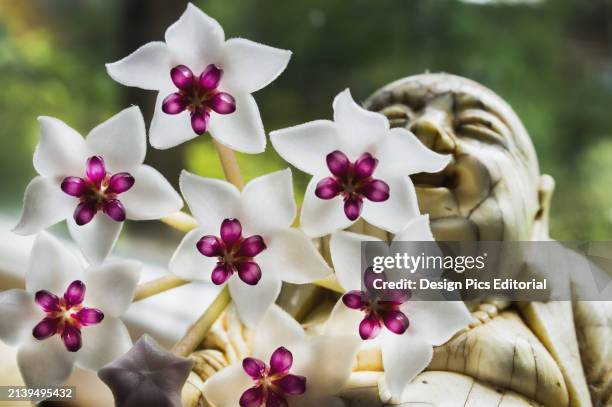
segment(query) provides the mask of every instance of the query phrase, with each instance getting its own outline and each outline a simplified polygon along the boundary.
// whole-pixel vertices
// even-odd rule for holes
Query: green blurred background
[[[444,71],[472,78],[495,90],[512,105],[527,126],[537,148],[542,172],[553,175],[557,182],[552,215],[552,236],[558,239],[585,239],[612,240],[612,2],[608,0],[555,0],[532,5],[475,5],[453,0],[351,0],[314,0],[297,2],[284,0],[205,0],[193,2],[222,23],[228,37],[239,36],[294,51],[289,67],[275,83],[256,94],[267,131],[318,118],[331,117],[331,100],[341,90],[349,86],[358,101],[386,83],[410,74]],[[62,119],[83,133],[131,103],[140,105],[149,123],[156,93],[121,86],[108,77],[103,64],[119,59],[146,42],[163,39],[165,28],[180,16],[187,2],[160,0],[24,0],[0,2],[0,182],[2,186],[1,213],[17,217],[25,186],[35,173],[30,160],[38,135],[37,115],[51,115]],[[208,135],[163,153],[150,148],[147,161],[161,170],[175,184],[182,167],[205,176],[222,176]],[[238,157],[247,178],[286,166],[270,147],[264,155]],[[304,174],[295,174],[298,192],[306,185]]]

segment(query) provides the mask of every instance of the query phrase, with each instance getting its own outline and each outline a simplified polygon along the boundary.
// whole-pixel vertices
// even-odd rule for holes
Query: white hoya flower
[[[368,281],[368,265],[362,263],[362,242],[381,241],[375,237],[340,231],[333,234],[330,243],[331,254],[337,278],[340,284],[347,292],[337,303],[327,323],[326,332],[333,334],[345,334],[350,331],[365,341],[377,340],[381,350],[386,384],[394,399],[400,401],[406,387],[416,375],[427,367],[433,357],[433,346],[440,346],[447,341],[457,332],[470,324],[473,318],[462,301],[418,301],[407,291],[387,291],[384,296],[373,296],[371,290],[364,290],[361,281],[363,276]],[[394,255],[393,242],[412,241],[422,242],[434,240],[430,230],[428,216],[422,215],[413,220],[397,233],[387,253],[382,255]]]
[[[337,395],[350,375],[359,341],[350,335],[307,337],[300,324],[275,304],[268,311],[258,326],[255,334],[252,353],[248,357],[221,370],[208,379],[204,385],[203,394],[210,403],[217,407],[313,407],[343,407],[344,403]]]
[[[389,122],[384,115],[363,109],[352,98],[347,89],[336,96],[333,103],[334,121],[319,120],[272,132],[271,141],[277,152],[287,161],[299,169],[313,176],[306,190],[301,217],[301,226],[306,233],[315,238],[349,226],[361,217],[373,225],[394,233],[419,214],[414,187],[408,175],[423,172],[439,172],[449,163],[449,156],[441,155],[427,148],[409,130],[402,128],[389,128]]]
[[[22,216],[14,229],[15,233],[27,235],[36,233],[66,219],[70,233],[89,263],[102,262],[110,252],[121,230],[125,219],[142,220],[158,219],[176,212],[184,205],[180,196],[157,170],[143,163],[146,152],[146,135],[143,117],[139,108],[134,106],[122,111],[91,130],[85,139],[77,132],[60,120],[49,117],[40,117],[40,140],[33,157],[34,167],[39,175],[32,180],[26,188]]]
[[[153,148],[164,149],[173,147],[209,131],[213,138],[235,150],[247,153],[260,153],[265,150],[266,138],[258,107],[251,94],[271,83],[286,67],[291,55],[290,51],[274,48],[241,38],[233,38],[226,41],[223,29],[218,22],[190,3],[183,14],[165,33],[165,42],[150,42],[123,59],[106,65],[108,73],[113,79],[124,85],[159,91],[150,130],[150,141]]]
[[[42,232],[36,239],[31,252],[30,265],[25,277],[26,290],[12,289],[0,293],[0,339],[6,343],[18,347],[17,358],[18,366],[27,387],[44,387],[61,385],[70,375],[75,364],[82,368],[96,371],[130,349],[132,343],[126,327],[120,318],[131,304],[142,266],[135,261],[114,261],[85,268],[76,256],[49,234]]]
[[[198,177],[185,171],[181,174],[180,187],[186,201],[199,226],[185,236],[170,262],[170,271],[180,277],[189,280],[207,280],[219,285],[229,280],[229,290],[240,316],[247,325],[254,326],[276,299],[281,289],[281,281],[299,284],[309,283],[327,276],[331,271],[308,237],[301,231],[291,227],[296,215],[297,207],[293,195],[291,171],[287,169],[265,175],[250,181],[241,193],[232,183],[215,179]]]

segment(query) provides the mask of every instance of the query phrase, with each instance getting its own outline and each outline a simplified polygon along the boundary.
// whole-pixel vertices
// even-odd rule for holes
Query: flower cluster
[[[361,289],[360,242],[374,238],[341,231],[360,219],[395,235],[396,240],[432,240],[427,217],[420,216],[410,174],[441,171],[450,160],[426,148],[408,129],[391,128],[384,115],[360,108],[346,88],[333,100],[333,120],[318,120],[270,133],[271,141],[277,152],[289,163],[312,176],[305,193],[299,228],[293,227],[297,211],[290,168],[254,178],[241,190],[231,183],[182,172],[179,182],[181,192],[198,226],[186,234],[169,262],[169,271],[182,279],[209,281],[217,285],[227,284],[239,317],[256,333],[251,355],[211,376],[202,390],[211,405],[233,407],[338,405],[337,395],[350,375],[356,353],[363,341],[380,340],[387,385],[397,398],[412,378],[429,364],[433,349],[470,321],[464,303],[418,303],[402,292],[393,300],[382,300]],[[26,188],[22,215],[14,231],[21,234],[37,234],[24,289],[0,292],[0,338],[19,347],[18,365],[27,386],[59,385],[67,379],[74,365],[99,371],[99,376],[112,390],[118,405],[133,406],[167,401],[167,405],[180,406],[180,389],[190,371],[191,362],[171,355],[145,335],[130,351],[131,340],[120,317],[132,302],[141,267],[133,262],[107,260],[125,221],[158,219],[180,211],[184,201],[159,172],[144,163],[147,145],[144,119],[138,107],[129,107],[91,130],[85,139],[62,121],[48,117],[40,117],[40,140],[32,159],[38,174]],[[121,84],[159,91],[148,138],[152,147],[165,150],[208,132],[219,143],[243,153],[263,153],[267,140],[253,93],[271,83],[286,67],[292,52],[237,38],[227,40],[219,23],[190,3],[180,19],[166,30],[164,42],[149,42],[121,60],[107,65],[108,74]],[[298,322],[274,304],[284,283],[307,284],[330,276],[333,272],[310,238],[332,234],[330,247],[336,279],[346,291],[332,312],[325,334],[308,338]],[[43,230],[63,220],[85,259],[87,266]]]

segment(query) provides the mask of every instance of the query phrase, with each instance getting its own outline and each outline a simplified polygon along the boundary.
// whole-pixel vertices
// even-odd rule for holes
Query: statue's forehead
[[[536,153],[531,140],[521,121],[511,107],[499,96],[489,89],[469,79],[449,74],[422,74],[408,77],[391,83],[380,89],[367,99],[365,104],[368,109],[376,111],[385,111],[392,122],[404,113],[400,110],[394,110],[390,107],[405,107],[405,111],[419,112],[431,105],[438,103],[445,98],[449,99],[451,105],[448,110],[452,114],[470,109],[475,110],[481,110],[493,115],[505,124],[509,130],[510,144],[535,171],[539,173]]]

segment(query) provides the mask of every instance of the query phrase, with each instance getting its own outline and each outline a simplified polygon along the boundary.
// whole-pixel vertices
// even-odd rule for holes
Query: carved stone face
[[[452,154],[453,159],[446,169],[436,174],[415,174],[413,178],[421,211],[430,215],[432,230],[436,240],[528,240],[540,207],[539,189],[540,177],[537,159],[532,143],[524,127],[512,109],[496,94],[471,80],[447,74],[425,74],[406,78],[390,84],[373,94],[365,103],[368,109],[381,112],[389,118],[392,127],[404,127],[410,129],[427,146],[440,153]]]

